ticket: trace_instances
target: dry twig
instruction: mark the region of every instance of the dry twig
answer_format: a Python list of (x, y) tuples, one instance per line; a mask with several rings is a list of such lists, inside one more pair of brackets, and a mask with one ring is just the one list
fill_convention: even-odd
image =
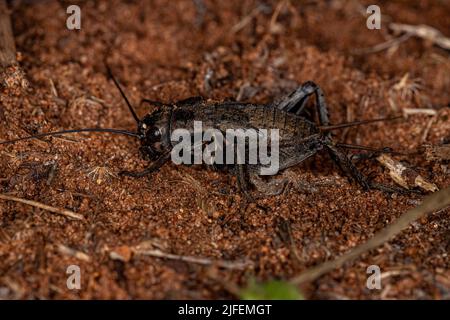
[(263, 11), (265, 7), (263, 4), (261, 4), (253, 9), (251, 12), (231, 28), (231, 33), (236, 33), (243, 29), (245, 26), (251, 22), (253, 18), (259, 14), (259, 12)]
[(352, 51), (354, 54), (361, 55), (376, 53), (385, 50), (395, 47), (409, 39), (411, 35), (407, 33), (397, 38), (394, 38), (378, 44), (372, 47), (360, 49), (356, 49)]
[(8, 88), (21, 91), (19, 90), (28, 86), (28, 82), (25, 78), (25, 75), (22, 69), (18, 65), (16, 57), (16, 49), (12, 29), (9, 11), (5, 0), (0, 0), (0, 84)]
[(393, 159), (387, 154), (383, 154), (377, 157), (377, 159), (381, 164), (389, 170), (389, 174), (394, 181), (403, 187), (407, 189), (414, 187), (419, 187), (426, 191), (433, 192), (437, 191), (438, 187), (434, 184), (425, 180), (424, 178), (411, 168), (408, 168), (399, 162)]
[(396, 32), (403, 32), (414, 36), (423, 39), (427, 40), (440, 47), (447, 50), (450, 50), (450, 38), (445, 37), (440, 31), (427, 25), (412, 25), (396, 23), (390, 23), (389, 26), (390, 29)]
[(371, 239), (365, 243), (361, 244), (335, 260), (329, 261), (307, 270), (298, 276), (292, 279), (293, 284), (299, 284), (314, 280), (333, 269), (341, 267), (344, 263), (348, 262), (358, 257), (362, 254), (377, 247), (386, 242), (406, 228), (413, 222), (421, 217), (433, 212), (439, 211), (446, 208), (450, 205), (450, 187), (428, 196), (419, 206), (408, 211), (402, 215), (393, 223), (381, 230)]
[(6, 2), (5, 0), (0, 0), (0, 67), (5, 68), (10, 66), (16, 63), (16, 50), (11, 24), (10, 17)]
[(168, 259), (172, 260), (176, 260), (203, 265), (215, 265), (222, 268), (227, 269), (235, 269), (242, 270), (252, 265), (252, 262), (240, 261), (234, 261), (214, 260), (206, 258), (189, 256), (178, 255), (174, 254), (166, 253), (158, 249), (152, 249), (148, 250), (136, 248), (132, 249), (136, 255), (150, 256), (160, 258)]
[(375, 53), (392, 48), (392, 47), (396, 47), (403, 42), (414, 36), (422, 39), (427, 40), (440, 47), (447, 50), (450, 50), (450, 38), (445, 37), (440, 31), (436, 29), (426, 25), (412, 25), (396, 23), (389, 23), (389, 28), (395, 32), (399, 33), (403, 33), (403, 35), (376, 45), (372, 47), (363, 49), (358, 49), (353, 51), (354, 54), (368, 54)]
[(90, 262), (91, 260), (90, 256), (85, 253), (68, 247), (62, 244), (59, 244), (57, 247), (58, 251), (62, 254), (68, 256), (74, 257), (78, 259), (86, 262)]
[(403, 111), (403, 113), (406, 117), (410, 115), (415, 115), (420, 114), (432, 116), (437, 116), (437, 111), (433, 109), (421, 108), (405, 108), (401, 111)]
[(24, 199), (9, 195), (4, 194), (0, 194), (0, 199), (11, 201), (13, 201), (25, 204), (39, 208), (47, 211), (65, 216), (72, 219), (79, 220), (83, 220), (84, 218), (83, 216), (70, 210), (57, 208), (50, 206), (31, 200)]

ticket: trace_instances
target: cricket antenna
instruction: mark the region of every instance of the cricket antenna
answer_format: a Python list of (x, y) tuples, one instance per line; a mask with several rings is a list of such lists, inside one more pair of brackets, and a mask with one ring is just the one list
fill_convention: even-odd
[(361, 150), (368, 151), (376, 153), (387, 153), (395, 155), (407, 155), (407, 154), (395, 151), (393, 149), (389, 147), (379, 148), (374, 148), (366, 146), (352, 144), (340, 143), (339, 142), (335, 144), (337, 145), (335, 146), (347, 149)]
[(125, 94), (120, 85), (112, 73), (112, 72), (105, 58), (104, 63), (105, 64), (108, 74), (108, 75), (113, 81), (115, 85), (118, 89), (121, 95), (125, 101), (132, 115), (136, 122), (137, 123), (141, 122), (140, 121), (135, 111)]
[(342, 143), (336, 143), (336, 146), (343, 148), (351, 149), (368, 151), (375, 152), (382, 152), (389, 153), (393, 152), (391, 148), (387, 147), (381, 149), (358, 145)]
[(389, 121), (396, 120), (400, 118), (402, 118), (402, 116), (396, 116), (398, 117), (385, 118), (381, 118), (365, 120), (351, 122), (334, 125), (319, 126), (319, 129), (323, 131), (329, 131), (355, 126), (372, 123), (376, 122)]
[(0, 145), (15, 143), (16, 142), (26, 140), (37, 138), (40, 138), (48, 136), (55, 136), (69, 133), (90, 132), (104, 132), (108, 133), (119, 134), (140, 138), (139, 134), (132, 132), (124, 130), (105, 128), (87, 128), (83, 129), (75, 129), (59, 131), (38, 134), (30, 136), (15, 139), (6, 141), (0, 142)]

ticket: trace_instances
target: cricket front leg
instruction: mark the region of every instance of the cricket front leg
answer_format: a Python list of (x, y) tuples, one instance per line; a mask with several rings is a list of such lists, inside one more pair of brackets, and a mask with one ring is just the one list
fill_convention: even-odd
[(167, 161), (170, 157), (170, 153), (167, 154), (162, 156), (155, 161), (150, 164), (147, 168), (142, 171), (121, 171), (118, 175), (124, 176), (128, 176), (138, 178), (148, 175), (160, 169)]

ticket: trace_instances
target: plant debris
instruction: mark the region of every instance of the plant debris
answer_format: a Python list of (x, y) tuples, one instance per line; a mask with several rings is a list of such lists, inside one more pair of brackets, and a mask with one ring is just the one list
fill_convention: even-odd
[(423, 216), (446, 208), (446, 207), (450, 206), (450, 188), (446, 188), (429, 196), (417, 207), (405, 213), (394, 222), (375, 234), (373, 238), (351, 250), (335, 260), (329, 261), (315, 267), (304, 272), (298, 276), (292, 279), (291, 283), (300, 284), (308, 281), (312, 281), (335, 268), (341, 267), (345, 263), (351, 261), (366, 252), (373, 249), (389, 240), (406, 228), (413, 222)]
[(389, 174), (395, 182), (406, 189), (409, 189), (414, 187), (418, 187), (426, 191), (433, 192), (437, 191), (439, 189), (435, 184), (425, 180), (423, 177), (414, 170), (405, 166), (388, 155), (386, 154), (382, 154), (377, 157), (378, 161), (389, 170)]
[(4, 194), (0, 194), (0, 199), (11, 201), (13, 201), (25, 204), (39, 208), (50, 212), (62, 215), (75, 220), (83, 220), (84, 218), (83, 216), (72, 211), (66, 209), (62, 209), (53, 207), (31, 200), (24, 199), (9, 195)]

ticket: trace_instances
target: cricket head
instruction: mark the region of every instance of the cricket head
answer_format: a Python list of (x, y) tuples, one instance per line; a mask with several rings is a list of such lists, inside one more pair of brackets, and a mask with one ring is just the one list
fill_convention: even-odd
[(140, 152), (146, 160), (153, 161), (158, 159), (163, 155), (170, 151), (170, 108), (158, 109), (148, 114), (142, 118), (139, 118), (135, 110), (129, 101), (125, 93), (117, 80), (113, 75), (108, 65), (105, 60), (105, 64), (109, 76), (113, 81), (125, 102), (130, 112), (137, 124), (137, 130), (136, 135), (141, 142)]
[(138, 135), (141, 142), (140, 150), (145, 159), (152, 161), (156, 160), (169, 151), (171, 147), (170, 140), (170, 110), (156, 110), (142, 118), (138, 123)]

